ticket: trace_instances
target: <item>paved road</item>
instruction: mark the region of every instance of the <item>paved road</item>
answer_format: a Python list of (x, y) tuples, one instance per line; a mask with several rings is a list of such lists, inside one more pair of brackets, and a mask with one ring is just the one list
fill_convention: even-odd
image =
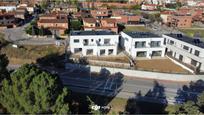
[(2, 29), (2, 33), (6, 34), (5, 35), (5, 39), (11, 42), (14, 42), (15, 44), (28, 45), (44, 45), (55, 44), (55, 40), (52, 38), (45, 38), (47, 39), (43, 38), (39, 39), (27, 36), (25, 32), (25, 27), (26, 27), (30, 24), (28, 23), (20, 27), (15, 28), (11, 28), (3, 30)]
[[(186, 100), (188, 100), (186, 96), (190, 96), (194, 99), (200, 93), (204, 90), (204, 84), (200, 84), (201, 86), (194, 87), (192, 91), (187, 90), (185, 91), (179, 91), (179, 89), (182, 89), (184, 85), (189, 86), (189, 82), (180, 82), (158, 81), (147, 79), (132, 78), (127, 76), (124, 76), (120, 74), (110, 75), (98, 75), (84, 71), (69, 69), (71, 70), (58, 69), (50, 67), (48, 68), (43, 68), (45, 69), (51, 72), (51, 73), (58, 74), (62, 81), (64, 85), (70, 87), (68, 88), (76, 92), (86, 93), (93, 94), (108, 96), (114, 96), (122, 98), (136, 98), (143, 101), (153, 102), (160, 103), (167, 103), (172, 104), (177, 103), (181, 103)], [(19, 67), (19, 65), (9, 65), (9, 69), (10, 68), (14, 69)], [(180, 97), (178, 97), (178, 93), (181, 93), (185, 95), (180, 95)]]
[[(118, 74), (107, 77), (102, 75), (97, 77), (92, 75), (90, 78), (90, 73), (84, 72), (85, 71), (69, 70), (65, 71), (67, 72), (58, 71), (59, 75), (63, 82), (63, 84), (69, 86), (69, 88), (75, 91), (86, 93), (90, 93), (95, 94), (110, 96), (115, 96), (123, 98), (137, 98), (144, 99), (150, 101), (158, 102), (163, 103), (167, 103), (164, 101), (168, 101), (168, 103), (172, 104), (176, 102), (179, 103), (185, 100), (187, 98), (184, 96), (180, 96), (178, 99), (178, 89), (182, 89), (184, 85), (188, 85), (190, 83), (184, 82), (177, 82), (159, 81), (155, 82), (155, 80), (140, 79), (132, 78)], [(191, 97), (195, 97), (201, 92), (197, 92), (196, 89), (194, 92), (188, 91), (182, 91), (182, 93), (184, 93), (193, 96)]]

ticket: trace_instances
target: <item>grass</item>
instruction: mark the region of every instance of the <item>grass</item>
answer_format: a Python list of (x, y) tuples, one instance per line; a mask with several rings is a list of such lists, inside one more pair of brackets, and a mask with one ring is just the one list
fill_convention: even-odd
[(112, 100), (111, 101), (108, 105), (112, 107), (108, 114), (110, 115), (117, 114), (120, 112), (125, 111), (125, 107), (127, 103), (127, 99), (119, 98), (115, 98)]
[(35, 63), (36, 61), (36, 59), (44, 57), (47, 55), (49, 55), (55, 53), (59, 53), (59, 54), (64, 52), (64, 48), (62, 47), (57, 47), (53, 45), (45, 46), (46, 45), (40, 46), (38, 46), (26, 45), (19, 48), (14, 48), (10, 45), (6, 45), (8, 46), (3, 47), (1, 51), (1, 52), (6, 54), (8, 57), (11, 65), (12, 64), (20, 64), (31, 63)]
[(181, 29), (179, 30), (188, 36), (191, 37), (195, 36), (194, 35), (194, 34), (199, 33), (199, 34), (203, 41), (204, 39), (204, 29)]
[(151, 30), (149, 30), (143, 26), (126, 26), (124, 30), (125, 32), (132, 31), (138, 31), (145, 32), (149, 32)]

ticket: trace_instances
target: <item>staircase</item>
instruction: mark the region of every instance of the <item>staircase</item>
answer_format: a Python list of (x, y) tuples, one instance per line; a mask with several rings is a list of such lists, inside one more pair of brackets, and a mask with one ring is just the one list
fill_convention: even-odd
[[(132, 67), (135, 67), (136, 66), (136, 62), (135, 62), (134, 58), (125, 51), (122, 52), (128, 57), (128, 58), (130, 62), (130, 66)], [(131, 65), (132, 65), (133, 66), (131, 66)]]

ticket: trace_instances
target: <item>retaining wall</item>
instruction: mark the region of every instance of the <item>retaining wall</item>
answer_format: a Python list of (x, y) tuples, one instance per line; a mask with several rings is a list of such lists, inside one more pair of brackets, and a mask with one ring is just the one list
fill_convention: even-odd
[(166, 73), (152, 72), (136, 70), (132, 70), (116, 68), (105, 67), (95, 66), (89, 66), (91, 65), (84, 66), (86, 65), (73, 64), (67, 63), (66, 65), (66, 69), (83, 69), (87, 71), (96, 72), (101, 72), (101, 70), (105, 70), (110, 72), (112, 74), (120, 72), (121, 73), (126, 76), (138, 78), (154, 79), (161, 80), (165, 80), (174, 81), (185, 82), (201, 80), (204, 80), (204, 75), (194, 75), (178, 74), (170, 74)]

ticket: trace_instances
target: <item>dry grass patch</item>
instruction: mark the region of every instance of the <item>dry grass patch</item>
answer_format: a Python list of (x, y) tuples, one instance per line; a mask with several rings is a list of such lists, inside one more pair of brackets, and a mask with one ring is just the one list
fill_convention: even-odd
[(126, 26), (124, 30), (125, 32), (134, 31), (148, 32), (150, 32), (150, 30), (146, 28), (144, 27), (146, 26)]
[(168, 59), (156, 59), (152, 60), (136, 60), (136, 65), (137, 67), (135, 68), (149, 71), (151, 71), (165, 72), (172, 73), (188, 73), (188, 71), (177, 65), (170, 60)]
[(115, 98), (112, 100), (111, 101), (108, 105), (112, 107), (108, 114), (110, 115), (119, 114), (117, 113), (121, 112), (125, 111), (125, 108), (127, 103), (127, 99), (119, 98)]
[[(87, 59), (90, 60), (104, 61), (113, 62), (125, 63), (129, 63), (129, 61), (127, 57), (125, 56), (86, 56)], [(80, 56), (78, 55), (73, 55), (70, 57), (75, 58), (80, 58)]]
[(34, 46), (30, 45), (26, 45), (19, 48), (14, 48), (10, 45), (3, 47), (1, 51), (1, 52), (6, 54), (8, 57), (11, 64), (20, 64), (31, 63), (36, 61), (36, 59), (44, 57), (51, 54), (57, 53), (62, 54), (64, 52), (64, 48), (62, 47), (57, 47), (53, 45)]

